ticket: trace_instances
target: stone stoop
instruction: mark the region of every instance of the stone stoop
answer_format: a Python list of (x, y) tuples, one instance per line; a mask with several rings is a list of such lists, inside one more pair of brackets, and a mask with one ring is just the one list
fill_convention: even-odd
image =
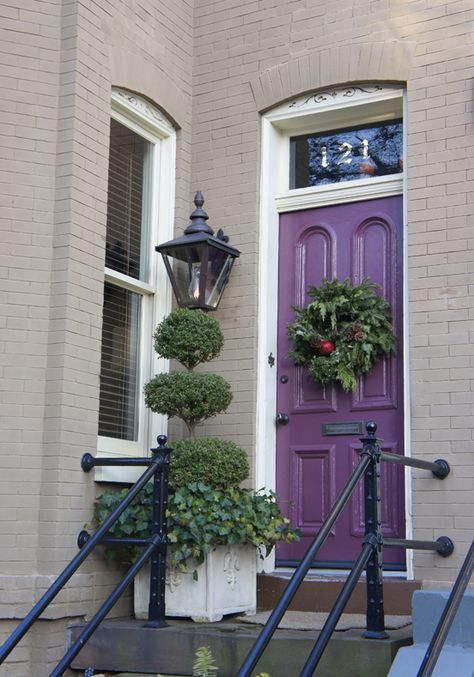
[[(334, 574), (335, 575), (308, 574), (291, 603), (289, 609), (294, 611), (323, 612), (330, 612), (343, 586), (347, 576)], [(411, 615), (411, 607), (412, 597), (415, 591), (421, 589), (421, 582), (415, 581), (408, 581), (404, 578), (384, 577), (384, 609), (386, 614), (399, 615)], [(270, 574), (258, 574), (257, 581), (257, 607), (262, 610), (273, 609), (281, 596), (292, 574), (275, 572)], [(366, 590), (365, 581), (363, 577), (358, 583), (345, 609), (346, 613), (366, 613)]]
[[(235, 677), (237, 671), (261, 630), (262, 625), (251, 625), (232, 619), (214, 623), (195, 623), (188, 621), (170, 619), (168, 627), (157, 629), (144, 627), (143, 621), (131, 620), (117, 620), (105, 621), (81, 651), (72, 664), (72, 669), (81, 670), (92, 667), (96, 673), (107, 672), (131, 673), (129, 677), (141, 677), (145, 675), (191, 675), (196, 649), (203, 646), (209, 646), (217, 664), (219, 677)], [(362, 629), (354, 629), (334, 633), (318, 668), (318, 677), (386, 677), (398, 649), (411, 643), (411, 626), (389, 631), (389, 640), (369, 640), (362, 638)], [(254, 673), (267, 672), (272, 677), (298, 677), (318, 635), (318, 631), (286, 629), (278, 629)], [(80, 631), (81, 625), (70, 629), (70, 641), (74, 640)]]
[[(420, 666), (449, 596), (449, 590), (422, 590), (415, 593), (413, 600), (413, 646), (400, 649), (389, 673), (389, 677), (407, 677), (407, 675), (416, 675)], [(467, 590), (464, 595), (455, 617), (440, 655), (433, 672), (433, 677), (446, 677), (446, 675), (456, 675), (456, 677), (474, 677), (474, 590)]]

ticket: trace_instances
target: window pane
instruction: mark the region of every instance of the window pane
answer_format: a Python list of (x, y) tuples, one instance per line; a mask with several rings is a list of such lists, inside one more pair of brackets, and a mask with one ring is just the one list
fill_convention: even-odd
[(144, 198), (148, 192), (150, 148), (151, 144), (134, 132), (112, 119), (111, 123), (106, 243), (106, 267), (137, 279), (146, 280), (147, 275), (146, 254), (148, 216)]
[(141, 299), (140, 295), (109, 283), (105, 283), (102, 340), (102, 353), (100, 385), (99, 435), (128, 440), (136, 440), (138, 432), (138, 396), (140, 311)]
[(290, 189), (335, 183), (349, 180), (364, 179), (403, 172), (402, 146), (402, 120), (395, 120), (388, 123), (383, 123), (349, 129), (332, 131), (294, 137), (290, 139), (290, 158), (291, 162), (290, 181)]

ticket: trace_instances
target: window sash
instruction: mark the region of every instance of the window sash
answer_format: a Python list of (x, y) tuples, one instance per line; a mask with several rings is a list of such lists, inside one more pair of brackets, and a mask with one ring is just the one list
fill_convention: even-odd
[[(138, 130), (130, 128), (123, 119), (116, 121), (112, 115), (107, 230), (108, 249), (113, 245), (113, 236), (124, 239), (120, 246), (123, 252), (122, 260), (106, 257), (104, 293), (104, 312), (108, 313), (106, 294), (111, 294), (115, 288), (117, 294), (122, 296), (122, 307), (117, 306), (117, 326), (113, 328), (113, 319), (104, 315), (103, 342), (102, 346), (98, 449), (112, 449), (130, 452), (144, 450), (147, 433), (147, 416), (141, 396), (142, 387), (150, 372), (150, 351), (146, 338), (150, 341), (153, 312), (153, 299), (156, 289), (152, 279), (153, 268), (151, 264), (152, 246), (153, 200), (155, 168), (158, 156), (156, 143), (143, 137)], [(139, 211), (139, 224), (131, 212), (134, 208)], [(120, 133), (123, 127), (124, 149), (120, 148)], [(131, 210), (123, 217), (122, 209)], [(119, 409), (114, 414), (114, 400)], [(118, 168), (113, 162), (123, 163)], [(128, 356), (119, 353), (128, 350)], [(112, 138), (113, 133), (119, 140)], [(133, 260), (136, 264), (133, 270)]]
[[(164, 267), (159, 260), (154, 249), (156, 243), (172, 239), (174, 232), (176, 140), (175, 131), (171, 124), (146, 101), (137, 95), (114, 88), (112, 92), (112, 106), (111, 117), (138, 134), (151, 143), (149, 161), (150, 182), (145, 183), (150, 192), (147, 198), (149, 209), (147, 219), (150, 226), (148, 246), (149, 270), (145, 281), (131, 278), (109, 268), (105, 269), (104, 280), (142, 294), (142, 323), (140, 329), (140, 353), (141, 357), (139, 378), (140, 388), (156, 373), (169, 370), (168, 360), (158, 357), (153, 351), (152, 339), (154, 328), (171, 310), (171, 286)], [(138, 399), (139, 434), (136, 443), (98, 435), (97, 449), (101, 456), (130, 456), (147, 454), (150, 446), (155, 446), (157, 434), (167, 434), (167, 420), (165, 416), (150, 413), (145, 407), (141, 394)], [(135, 469), (110, 467), (96, 467), (95, 481), (134, 481)], [(153, 108), (151, 115), (146, 108)]]
[(138, 408), (140, 364), (140, 328), (142, 317), (141, 301), (142, 296), (125, 288), (106, 282), (104, 288), (104, 299), (101, 368), (101, 377), (99, 423), (99, 434), (130, 441), (138, 440)]

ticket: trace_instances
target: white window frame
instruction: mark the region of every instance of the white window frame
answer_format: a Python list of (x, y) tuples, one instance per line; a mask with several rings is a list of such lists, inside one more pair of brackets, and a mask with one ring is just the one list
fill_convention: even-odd
[[(378, 85), (336, 87), (300, 97), (277, 107), (262, 116), (261, 139), (259, 260), (259, 297), (256, 442), (256, 486), (265, 486), (274, 490), (276, 486), (276, 435), (274, 418), (276, 413), (276, 369), (269, 368), (268, 355), (277, 353), (277, 296), (273, 291), (279, 287), (277, 277), (279, 217), (280, 213), (394, 195), (404, 195), (404, 376), (405, 454), (411, 455), (410, 415), (408, 298), (406, 176), (406, 162), (404, 173), (298, 189), (289, 190), (290, 137), (360, 124), (381, 122), (398, 116), (404, 119), (404, 157), (406, 157), (406, 96), (403, 87)], [(407, 539), (412, 533), (411, 473), (405, 472), (405, 506)], [(275, 569), (275, 558), (273, 553), (264, 563), (262, 569), (269, 572)], [(407, 578), (413, 578), (412, 552), (407, 550)]]
[[(156, 326), (171, 310), (171, 288), (164, 266), (160, 264), (159, 257), (155, 250), (155, 245), (173, 238), (174, 226), (176, 135), (173, 127), (154, 106), (141, 97), (125, 90), (113, 88), (111, 100), (111, 117), (146, 140), (151, 143), (150, 178), (151, 193), (149, 205), (149, 227), (147, 247), (148, 258), (146, 268), (148, 273), (146, 281), (138, 280), (106, 267), (104, 274), (104, 283), (108, 282), (141, 295), (138, 384), (138, 439), (134, 441), (123, 440), (99, 435), (97, 445), (98, 455), (107, 457), (148, 455), (150, 447), (156, 445), (156, 436), (167, 432), (167, 418), (162, 415), (154, 414), (145, 407), (144, 398), (141, 394), (144, 384), (156, 373), (169, 370), (169, 361), (156, 356), (153, 349), (153, 331)], [(98, 467), (95, 472), (95, 480), (100, 481), (132, 481), (139, 472), (135, 469)]]

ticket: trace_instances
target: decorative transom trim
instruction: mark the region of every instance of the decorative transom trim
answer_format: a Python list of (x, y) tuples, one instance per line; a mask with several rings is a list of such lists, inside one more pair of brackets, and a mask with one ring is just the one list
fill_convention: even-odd
[(153, 125), (166, 128), (171, 132), (175, 130), (174, 129), (168, 120), (148, 101), (137, 94), (117, 88), (112, 88), (112, 99), (118, 102)]
[(364, 99), (364, 94), (368, 95), (372, 95), (378, 92), (383, 92), (385, 88), (380, 85), (376, 84), (374, 85), (368, 85), (364, 87), (360, 86), (354, 86), (329, 89), (312, 93), (308, 96), (301, 97), (291, 102), (288, 106), (289, 109), (300, 108), (310, 103), (315, 104), (320, 104), (330, 100), (334, 101), (339, 98), (343, 97), (347, 98)]

